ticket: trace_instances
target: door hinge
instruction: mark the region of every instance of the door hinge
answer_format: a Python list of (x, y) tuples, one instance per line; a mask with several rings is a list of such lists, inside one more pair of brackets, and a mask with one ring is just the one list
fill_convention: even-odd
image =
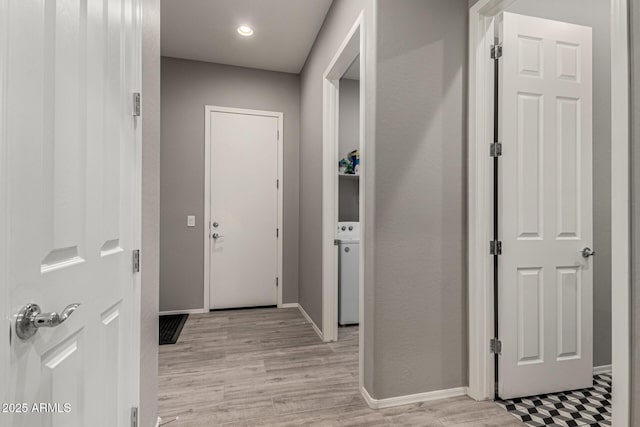
[(339, 246), (341, 242), (340, 239), (334, 239), (334, 246)]
[(131, 427), (138, 427), (139, 424), (138, 419), (138, 408), (136, 407), (132, 407), (131, 410)]
[(279, 279), (277, 276), (275, 281), (276, 283), (276, 287), (280, 286), (279, 285)]
[(279, 238), (279, 228), (277, 228), (276, 231), (276, 237)]
[(136, 273), (140, 272), (140, 251), (141, 250), (137, 249), (133, 250), (133, 254), (132, 258), (133, 262), (133, 272)]
[(498, 157), (502, 156), (502, 144), (499, 142), (495, 142), (490, 144), (490, 156), (493, 157)]
[(502, 242), (500, 241), (491, 241), (490, 244), (490, 255), (501, 255), (502, 253)]
[(498, 59), (502, 57), (503, 53), (503, 49), (502, 45), (498, 44), (496, 45), (492, 45), (491, 48), (491, 59)]
[(279, 189), (279, 179), (277, 179), (276, 182), (276, 188)]
[(281, 131), (277, 130), (277, 139), (279, 142), (280, 138), (280, 132)]
[(502, 345), (502, 341), (496, 338), (492, 338), (490, 341), (490, 353), (492, 354), (501, 355)]
[(133, 93), (132, 110), (132, 115), (135, 116), (140, 116), (141, 114), (141, 95), (138, 91)]

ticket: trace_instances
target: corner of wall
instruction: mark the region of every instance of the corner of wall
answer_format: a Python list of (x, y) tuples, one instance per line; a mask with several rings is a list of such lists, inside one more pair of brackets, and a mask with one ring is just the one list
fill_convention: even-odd
[(142, 45), (142, 85), (143, 103), (142, 126), (142, 232), (140, 332), (140, 367), (139, 412), (141, 426), (155, 426), (157, 422), (158, 372), (158, 341), (159, 281), (159, 229), (160, 169), (160, 0), (141, 0), (142, 15), (141, 19)]

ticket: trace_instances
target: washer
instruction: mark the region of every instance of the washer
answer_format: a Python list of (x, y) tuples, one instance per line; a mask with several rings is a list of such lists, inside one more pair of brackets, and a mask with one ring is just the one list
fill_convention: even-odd
[(339, 281), (338, 285), (339, 293), (339, 324), (343, 326), (346, 325), (355, 325), (359, 323), (359, 256), (360, 228), (358, 222), (338, 222), (338, 229), (339, 253)]

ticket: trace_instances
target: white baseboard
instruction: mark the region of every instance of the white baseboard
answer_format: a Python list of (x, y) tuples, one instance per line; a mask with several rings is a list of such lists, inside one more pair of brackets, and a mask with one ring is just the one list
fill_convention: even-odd
[(158, 314), (163, 315), (167, 315), (186, 314), (200, 314), (207, 313), (208, 311), (204, 309), (188, 309), (186, 310), (180, 310), (162, 311)]
[(305, 318), (312, 326), (317, 335), (321, 338), (320, 339), (324, 341), (323, 335), (322, 332), (317, 326), (311, 318), (300, 304), (298, 304), (298, 307), (301, 313)]
[(412, 404), (448, 398), (463, 396), (467, 395), (467, 387), (462, 387), (415, 394), (395, 397), (382, 399), (376, 399), (372, 398), (364, 387), (360, 387), (360, 391), (367, 404), (373, 409), (380, 409)]
[(277, 308), (298, 308), (299, 306), (299, 304), (297, 303), (283, 303)]
[(595, 367), (593, 369), (593, 374), (596, 375), (604, 374), (608, 374), (612, 372), (612, 365), (610, 364), (611, 365), (606, 365)]

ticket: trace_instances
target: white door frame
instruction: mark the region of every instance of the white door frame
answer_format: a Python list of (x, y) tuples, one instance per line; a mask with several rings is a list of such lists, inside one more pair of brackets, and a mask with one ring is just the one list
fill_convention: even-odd
[[(488, 249), (492, 219), (492, 162), (488, 150), (492, 137), (493, 109), (486, 106), (492, 105), (493, 68), (489, 59), (489, 45), (493, 43), (493, 28), (491, 18), (506, 9), (515, 0), (480, 0), (470, 8), (469, 55), (469, 182), (468, 207), (469, 247), (468, 251), (469, 333), (469, 396), (477, 400), (493, 399), (494, 395), (494, 371), (493, 356), (489, 351), (489, 341), (493, 336), (493, 265)], [(629, 113), (629, 79), (628, 0), (611, 0), (612, 138), (612, 251), (615, 255), (612, 260), (612, 311), (612, 351), (614, 392), (612, 403), (614, 426), (629, 425), (630, 412), (630, 190), (629, 152), (630, 148)]]
[[(339, 133), (339, 81), (360, 54), (360, 76), (359, 147), (362, 160), (365, 147), (365, 112), (366, 72), (365, 26), (364, 11), (358, 17), (337, 51), (323, 75), (323, 164), (322, 235), (322, 337), (325, 342), (337, 341), (338, 337), (338, 252), (334, 243), (337, 236), (339, 182), (338, 181)], [(362, 358), (364, 320), (363, 298), (364, 280), (363, 268), (364, 262), (364, 250), (361, 249), (359, 263), (359, 308), (360, 371), (363, 367)], [(364, 214), (365, 178), (364, 169), (361, 164), (359, 184), (359, 212), (361, 236), (360, 247), (364, 245)]]
[[(9, 300), (9, 288), (7, 271), (8, 255), (7, 251), (8, 213), (8, 180), (6, 175), (7, 151), (6, 128), (6, 111), (8, 107), (5, 102), (8, 83), (8, 55), (9, 43), (7, 31), (1, 31), (0, 36), (0, 296), (1, 300), (0, 305), (0, 352), (0, 378), (9, 378), (10, 346), (5, 344), (10, 342), (10, 332), (11, 324)], [(9, 28), (8, 0), (0, 0), (0, 28)], [(0, 393), (0, 399), (7, 403), (8, 391), (5, 386)]]
[(283, 198), (284, 188), (283, 171), (284, 149), (283, 112), (279, 112), (234, 108), (206, 105), (205, 110), (205, 172), (204, 199), (205, 203), (204, 226), (204, 312), (210, 312), (210, 241), (211, 205), (210, 184), (212, 164), (211, 159), (211, 126), (210, 113), (217, 112), (258, 116), (273, 117), (278, 119), (278, 136), (279, 134), (277, 153), (278, 160), (277, 171), (277, 177), (279, 184), (277, 191), (277, 199), (278, 211), (277, 216), (279, 235), (277, 242), (277, 277), (278, 281), (277, 298), (277, 305), (280, 309), (283, 305), (283, 241), (285, 234), (283, 226)]

